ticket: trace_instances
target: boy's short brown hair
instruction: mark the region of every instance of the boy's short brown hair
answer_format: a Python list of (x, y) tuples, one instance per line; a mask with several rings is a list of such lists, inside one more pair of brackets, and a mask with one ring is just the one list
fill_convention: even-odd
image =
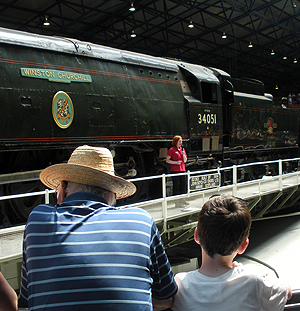
[(204, 204), (198, 216), (198, 223), (197, 228), (199, 241), (201, 246), (210, 257), (214, 257), (214, 254), (219, 254), (223, 256), (229, 255), (236, 251), (246, 238), (249, 236), (251, 224), (251, 215), (245, 202), (241, 199), (228, 195), (222, 195), (218, 196), (214, 196)]

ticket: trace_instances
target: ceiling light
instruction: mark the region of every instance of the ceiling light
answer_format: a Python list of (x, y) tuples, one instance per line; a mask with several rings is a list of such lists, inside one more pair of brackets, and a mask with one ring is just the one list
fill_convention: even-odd
[(45, 26), (49, 26), (50, 24), (49, 19), (48, 21), (48, 17), (46, 14), (45, 19), (43, 25)]
[(131, 36), (132, 38), (136, 37), (136, 33), (135, 35), (134, 31), (132, 31)]
[(192, 20), (191, 20), (188, 26), (189, 28), (193, 28), (194, 26), (192, 22)]
[(254, 47), (253, 46), (251, 42), (251, 40), (248, 46), (250, 48)]
[(226, 32), (223, 32), (222, 39), (226, 39), (227, 37), (225, 33)]
[(286, 60), (287, 58), (287, 56), (283, 56), (283, 59)]
[(271, 52), (271, 55), (275, 55), (275, 53), (273, 49)]
[(295, 57), (293, 63), (297, 63), (297, 59)]
[(132, 13), (133, 11), (134, 13), (135, 9), (133, 2), (131, 2), (131, 5), (129, 9)]

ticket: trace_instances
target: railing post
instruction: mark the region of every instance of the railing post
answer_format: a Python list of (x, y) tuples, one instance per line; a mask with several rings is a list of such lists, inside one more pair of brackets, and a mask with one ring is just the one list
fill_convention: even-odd
[(49, 199), (49, 190), (47, 189), (45, 189), (45, 204), (49, 204), (50, 200)]
[(167, 194), (166, 187), (166, 177), (164, 173), (162, 176), (162, 190), (163, 198), (162, 207), (163, 225), (163, 231), (166, 231), (167, 227), (167, 209), (166, 192)]
[(237, 169), (236, 165), (233, 165), (233, 196), (236, 196), (237, 194)]
[(190, 193), (190, 172), (188, 169), (187, 174), (187, 186), (188, 184), (187, 192), (189, 196)]
[(281, 192), (283, 187), (282, 174), (282, 159), (279, 159), (278, 163), (279, 179), (279, 188)]
[(297, 166), (297, 185), (299, 185), (299, 161), (297, 161), (298, 165)]

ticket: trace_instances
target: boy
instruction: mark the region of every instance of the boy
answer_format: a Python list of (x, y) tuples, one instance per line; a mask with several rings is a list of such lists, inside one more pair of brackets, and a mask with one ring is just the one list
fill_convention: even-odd
[(291, 287), (277, 279), (273, 273), (253, 265), (234, 265), (233, 260), (236, 255), (244, 253), (249, 243), (249, 235), (251, 224), (251, 216), (247, 206), (241, 199), (226, 195), (212, 197), (206, 202), (199, 213), (198, 222), (194, 235), (195, 242), (201, 245), (202, 255), (202, 266), (198, 270), (185, 273), (178, 273), (175, 278), (178, 284), (178, 292), (175, 297), (172, 309), (176, 311), (183, 310), (241, 310), (245, 311), (254, 310), (268, 310), (272, 311), (283, 310), (287, 300), (291, 298), (292, 294)]

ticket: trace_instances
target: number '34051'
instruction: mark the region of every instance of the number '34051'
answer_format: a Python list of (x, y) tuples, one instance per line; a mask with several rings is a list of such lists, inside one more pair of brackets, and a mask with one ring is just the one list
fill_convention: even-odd
[(198, 117), (198, 123), (200, 124), (204, 123), (205, 124), (216, 124), (217, 122), (217, 115), (215, 114), (200, 114), (199, 112)]

